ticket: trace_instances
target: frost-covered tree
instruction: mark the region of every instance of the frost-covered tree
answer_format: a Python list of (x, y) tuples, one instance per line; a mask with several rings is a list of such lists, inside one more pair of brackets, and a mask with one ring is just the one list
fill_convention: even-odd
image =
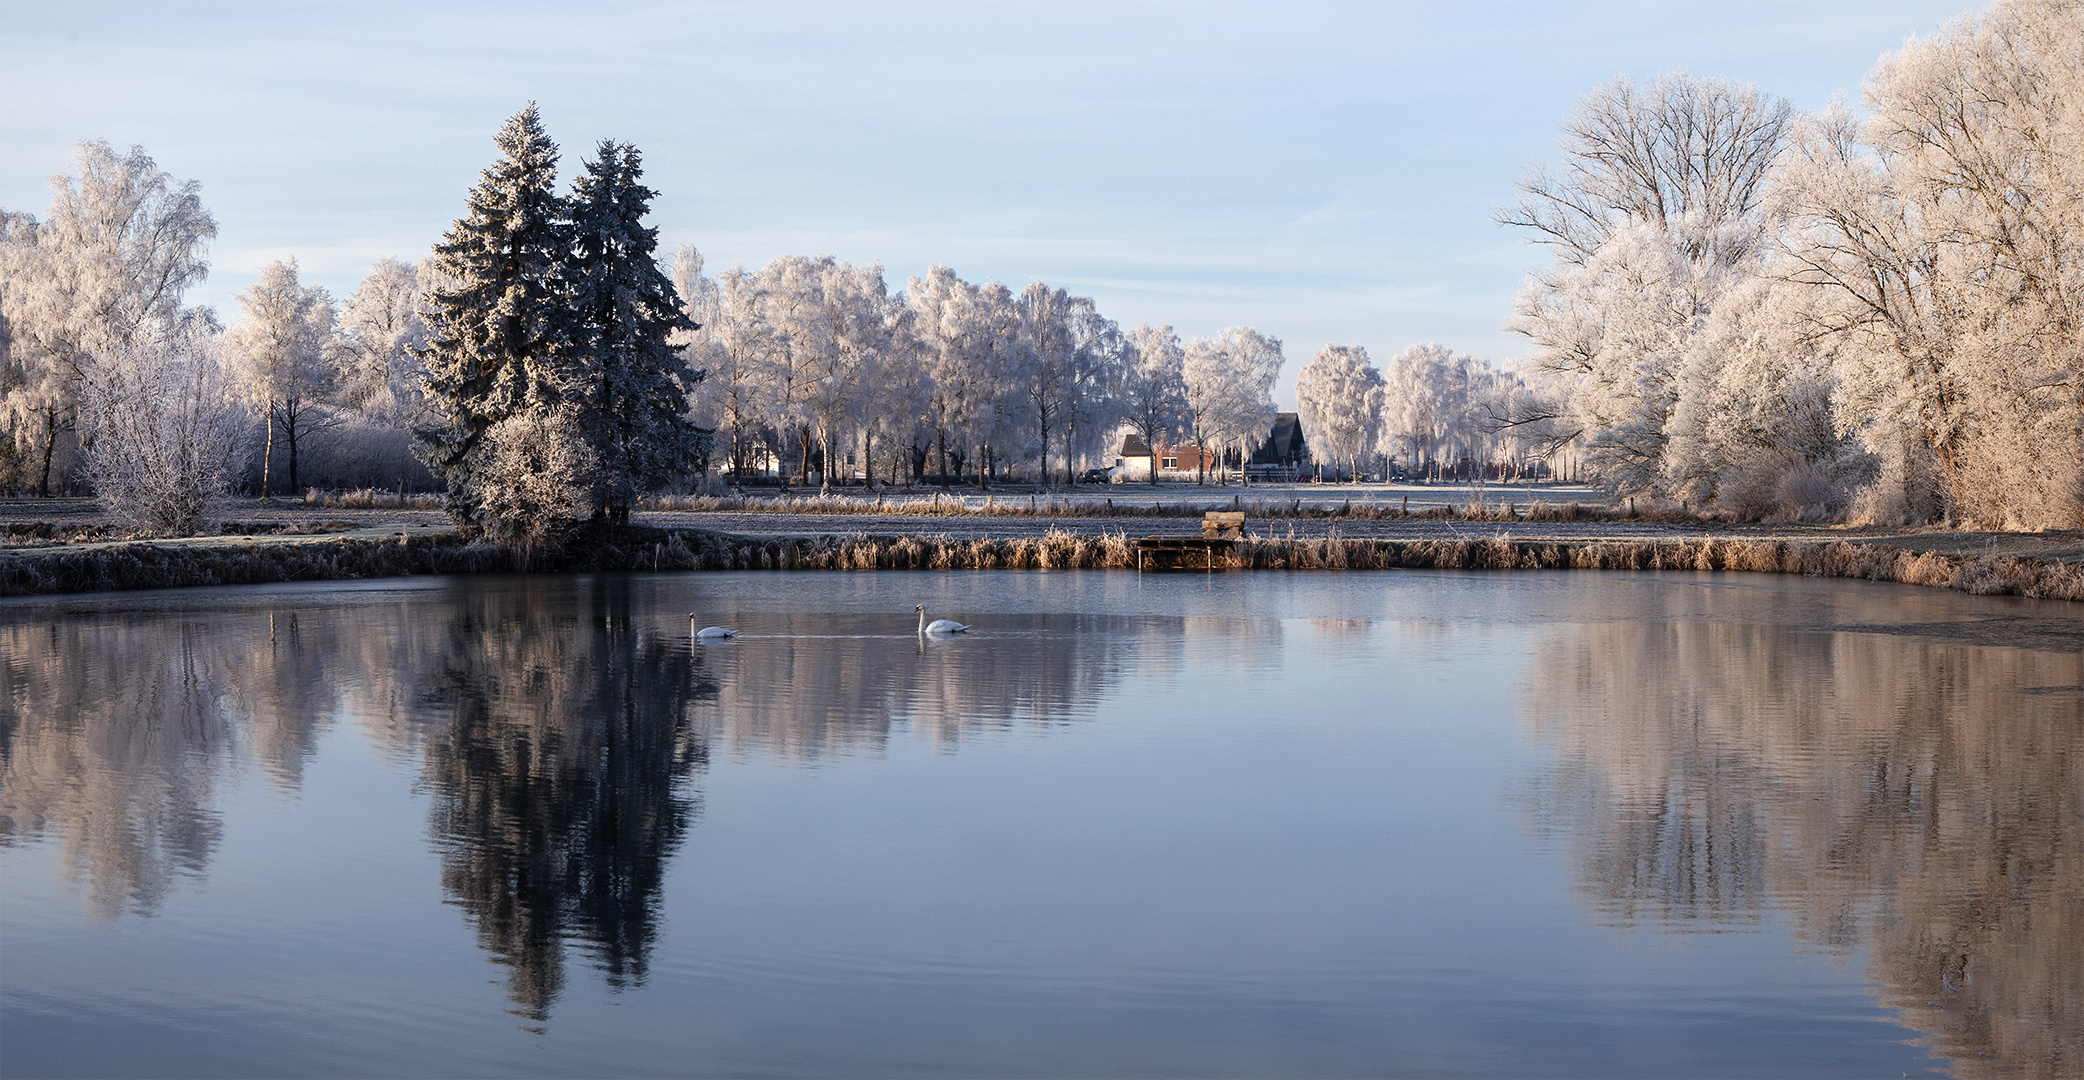
[(697, 387), (697, 401), (710, 422), (729, 430), (729, 457), (732, 476), (743, 478), (763, 408), (760, 398), (762, 366), (771, 349), (774, 330), (765, 320), (766, 303), (759, 278), (734, 265), (717, 280), (715, 321), (703, 324), (694, 341), (701, 348), (706, 379)]
[(929, 384), (928, 406), (944, 487), (949, 483), (949, 441), (954, 440), (958, 461), (966, 446), (988, 429), (999, 388), (992, 362), (999, 354), (992, 339), (1002, 328), (994, 322), (982, 289), (961, 279), (948, 267), (934, 266), (925, 278), (909, 279), (908, 297), (916, 313), (916, 324)]
[(530, 547), (550, 539), (559, 527), (587, 515), (594, 502), (594, 477), (598, 469), (579, 408), (568, 402), (548, 409), (523, 411), (493, 424), (486, 432), (477, 465), (482, 472), (473, 481), (483, 500), (479, 513), (488, 536)]
[(445, 482), (447, 510), (459, 521), (494, 528), (480, 482), (492, 478), (480, 458), (487, 431), (501, 421), (528, 413), (548, 413), (566, 398), (569, 316), (560, 299), (560, 273), (570, 249), (564, 204), (556, 191), (557, 150), (532, 103), (507, 122), (495, 140), (501, 155), (468, 194), (466, 217), (455, 222), (434, 249), (434, 268), (445, 284), (427, 294), (426, 394), (436, 421), (420, 432), (422, 459)]
[(832, 307), (824, 296), (828, 273), (837, 261), (829, 257), (813, 258), (785, 255), (772, 260), (758, 272), (756, 293), (761, 305), (760, 322), (766, 329), (753, 384), (763, 420), (778, 431), (792, 434), (797, 450), (797, 481), (808, 484), (815, 438), (812, 400), (822, 380), (828, 377), (838, 349)]
[(78, 424), (80, 374), (96, 355), (113, 353), (143, 333), (180, 319), (183, 293), (207, 276), (206, 250), (217, 226), (200, 202), (198, 183), (175, 181), (138, 146), (120, 155), (107, 143), (99, 140), (80, 143), (72, 174), (52, 178), (53, 200), (42, 223), (21, 214), (7, 214), (0, 235), (0, 318), (7, 326), (8, 349), (0, 362), (0, 406), (9, 432), (35, 456), (38, 494), (48, 496), (59, 447)]
[[(1216, 337), (1197, 339), (1185, 345), (1182, 370), (1187, 406), (1187, 426), (1197, 446), (1244, 450), (1248, 441), (1268, 429), (1275, 414), (1271, 393), (1284, 360), (1280, 341), (1247, 327), (1232, 327)], [(1205, 479), (1205, 455), (1198, 467), (1197, 483)]]
[(1108, 440), (1118, 432), (1133, 368), (1134, 354), (1118, 324), (1102, 315), (1090, 298), (1074, 297), (1068, 316), (1075, 360), (1074, 386), (1061, 413), (1060, 441), (1066, 455), (1066, 482), (1072, 482), (1072, 457), (1083, 458), (1108, 451)]
[(892, 311), (902, 303), (889, 294), (880, 263), (862, 267), (834, 261), (824, 267), (821, 294), (831, 349), (817, 359), (806, 404), (824, 466), (821, 473), (822, 483), (829, 487), (840, 458), (839, 447), (870, 422), (875, 398), (887, 366), (895, 362)]
[(1682, 359), (1682, 383), (1689, 388), (1673, 405), (1663, 463), (1666, 480), (1682, 496), (1708, 499), (1745, 517), (1811, 518), (1838, 517), (1846, 511), (1849, 491), (1867, 479), (1874, 460), (1836, 427), (1833, 410), (1842, 342), (1814, 332), (1816, 291), (1775, 277), (1756, 277), (1743, 282), (1719, 301)]
[(89, 436), (84, 469), (98, 498), (111, 515), (139, 533), (156, 536), (192, 536), (214, 517), (240, 464), (248, 420), (217, 358), (217, 336), (206, 315), (191, 313), (176, 320), (138, 325), (121, 341), (111, 341), (84, 361), (79, 385), (83, 424)]
[[(1563, 404), (1601, 481), (1618, 492), (1671, 491), (1665, 460), (1666, 426), (1680, 399), (1697, 385), (1683, 380), (1692, 339), (1723, 294), (1757, 272), (1771, 235), (1763, 203), (1775, 161), (1785, 145), (1793, 115), (1791, 106), (1746, 87), (1674, 73), (1640, 90), (1624, 78), (1586, 96), (1565, 126), (1562, 172), (1534, 169), (1520, 184), (1521, 200), (1498, 215), (1501, 222), (1526, 228), (1555, 254), (1556, 265), (1531, 280), (1516, 305), (1512, 327), (1533, 340), (1532, 361), (1566, 391)], [(1507, 421), (1524, 425), (1535, 418), (1520, 416)]]
[(1381, 415), (1383, 394), (1382, 377), (1361, 346), (1326, 345), (1299, 371), (1297, 385), (1298, 415), (1314, 447), (1324, 452), (1336, 467), (1341, 461), (1350, 464), (1355, 480), (1360, 475), (1362, 455), (1373, 451)]
[(2003, 527), (2075, 527), (2084, 523), (2084, 278), (2084, 35), (2084, 5), (2072, 0), (2008, 0), (1884, 59), (1866, 82), (1865, 101), (1873, 116), (1863, 125), (1841, 108), (1808, 123), (1780, 178), (1791, 280), (1815, 287), (1820, 298), (1806, 304), (1810, 333), (1829, 333), (1842, 341), (1836, 408), (1840, 428), (1856, 434), (1880, 461), (1881, 475), (1863, 495), (1859, 515), (1871, 520), (1959, 520)]
[(421, 312), (424, 288), (420, 268), (397, 258), (377, 261), (343, 306), (340, 323), (342, 357), (338, 398), (342, 405), (371, 420), (404, 427), (419, 422), (423, 368), (418, 353), (425, 348), (429, 332)]
[[(1186, 430), (1190, 417), (1183, 368), (1185, 356), (1179, 339), (1170, 325), (1155, 326), (1146, 323), (1128, 332), (1126, 345), (1129, 362), (1120, 401), (1122, 421), (1139, 435), (1155, 456), (1158, 447), (1174, 440)], [(1153, 457), (1150, 482), (1157, 483), (1157, 461)]]
[(1624, 76), (1582, 98), (1563, 128), (1561, 171), (1536, 166), (1519, 183), (1520, 199), (1497, 214), (1499, 222), (1529, 229), (1566, 267), (1585, 264), (1623, 229), (1647, 224), (1670, 234), (1680, 255), (1690, 261), (1735, 263), (1753, 253), (1762, 235), (1755, 221), (1766, 196), (1769, 174), (1795, 120), (1792, 105), (1745, 86), (1673, 72), (1640, 89)]
[(983, 395), (972, 440), (977, 449), (979, 486), (984, 487), (987, 475), (995, 473), (998, 465), (1020, 455), (1007, 453), (1033, 428), (1030, 409), (1033, 399), (1022, 391), (1032, 384), (1031, 370), (1035, 357), (1021, 335), (1019, 301), (1007, 286), (991, 280), (972, 292), (974, 332), (983, 351), (982, 365), (989, 376), (982, 385)]
[(694, 433), (691, 442), (690, 472), (698, 480), (707, 476), (720, 422), (717, 397), (704, 390), (727, 378), (723, 369), (733, 361), (722, 343), (723, 299), (718, 282), (703, 275), (704, 255), (693, 245), (683, 245), (676, 253), (673, 272), (674, 287), (683, 311), (696, 327), (687, 333), (680, 351), (684, 362), (696, 378), (695, 387), (688, 393), (688, 419)]
[(1073, 322), (1075, 297), (1035, 280), (1018, 297), (1018, 337), (1026, 356), (1025, 404), (1038, 438), (1039, 474), (1046, 483), (1050, 474), (1050, 451), (1053, 434), (1062, 427), (1075, 397), (1082, 393), (1081, 360)]
[(300, 448), (314, 429), (328, 422), (328, 403), (338, 381), (334, 335), (336, 315), (331, 297), (323, 287), (300, 284), (295, 260), (273, 262), (263, 268), (260, 279), (238, 298), (247, 321), (229, 334), (229, 345), (239, 388), (262, 415), (266, 427), (260, 485), (261, 497), (269, 497), (276, 432), (280, 432), (287, 450), (289, 490), (300, 491)]
[(683, 464), (695, 432), (687, 417), (686, 389), (697, 380), (678, 349), (695, 326), (682, 309), (673, 284), (656, 262), (656, 231), (642, 222), (656, 193), (642, 184), (641, 157), (634, 146), (603, 141), (576, 181), (570, 201), (570, 251), (560, 274), (560, 302), (568, 317), (562, 345), (566, 351), (565, 392), (572, 403), (595, 470), (590, 479), (594, 515), (625, 525), (637, 496)]

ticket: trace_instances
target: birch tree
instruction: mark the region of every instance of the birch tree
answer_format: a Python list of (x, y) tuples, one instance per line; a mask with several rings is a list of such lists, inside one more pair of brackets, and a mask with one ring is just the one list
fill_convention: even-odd
[(1028, 415), (1032, 417), (1039, 444), (1039, 471), (1045, 484), (1049, 478), (1052, 434), (1063, 425), (1076, 397), (1081, 391), (1081, 360), (1073, 323), (1074, 299), (1065, 290), (1052, 288), (1038, 281), (1029, 283), (1018, 299), (1018, 333), (1027, 357), (1027, 378), (1024, 386)]
[(238, 298), (247, 321), (231, 333), (229, 342), (240, 388), (258, 409), (266, 426), (259, 492), (264, 499), (270, 496), (276, 432), (281, 432), (288, 454), (288, 485), (292, 494), (300, 490), (299, 455), (306, 436), (325, 422), (328, 398), (337, 384), (334, 343), (335, 308), (325, 288), (300, 284), (295, 260), (273, 262), (263, 268), (259, 281)]
[(1121, 400), (1123, 421), (1142, 438), (1152, 453), (1151, 484), (1157, 484), (1157, 449), (1181, 435), (1190, 421), (1186, 387), (1183, 375), (1184, 351), (1171, 325), (1155, 326), (1144, 324), (1127, 333), (1128, 368)]
[(422, 366), (417, 354), (426, 347), (428, 330), (420, 309), (423, 297), (422, 274), (417, 266), (395, 258), (377, 261), (343, 306), (340, 319), (342, 355), (338, 401), (370, 420), (407, 428), (420, 420)]
[(1105, 454), (1108, 440), (1118, 433), (1133, 372), (1134, 354), (1118, 324), (1102, 315), (1090, 298), (1074, 298), (1068, 316), (1076, 367), (1073, 387), (1062, 413), (1060, 441), (1066, 453), (1066, 483), (1073, 480), (1072, 455)]
[(78, 396), (81, 373), (95, 355), (122, 349), (140, 334), (180, 319), (184, 292), (207, 277), (206, 247), (216, 234), (216, 222), (202, 206), (196, 181), (176, 181), (138, 146), (120, 156), (106, 141), (81, 142), (70, 174), (51, 178), (53, 198), (44, 221), (9, 213), (0, 240), (0, 318), (6, 322), (8, 345), (0, 372), (0, 408), (10, 432), (36, 457), (38, 495), (49, 496), (59, 446), (79, 425)]
[(980, 429), (991, 406), (991, 326), (980, 310), (976, 287), (965, 282), (946, 266), (931, 267), (925, 278), (911, 278), (906, 292), (914, 308), (929, 387), (928, 406), (944, 488), (950, 483), (948, 442), (955, 438), (958, 456), (971, 435)]
[(717, 280), (716, 322), (704, 325), (710, 332), (695, 339), (707, 343), (704, 365), (709, 374), (698, 388), (699, 400), (707, 401), (716, 423), (729, 429), (731, 470), (734, 477), (743, 478), (762, 406), (759, 395), (763, 362), (775, 346), (770, 340), (776, 332), (766, 320), (766, 303), (760, 279), (735, 264)]
[[(1232, 327), (1216, 337), (1192, 340), (1185, 348), (1182, 365), (1189, 427), (1197, 445), (1215, 444), (1220, 450), (1243, 449), (1247, 440), (1270, 427), (1275, 414), (1271, 393), (1284, 361), (1280, 341), (1247, 327)], [(1197, 470), (1205, 475), (1205, 457)]]
[(1297, 393), (1299, 417), (1314, 447), (1320, 448), (1332, 459), (1335, 470), (1340, 461), (1350, 463), (1355, 480), (1359, 479), (1361, 454), (1373, 450), (1382, 409), (1382, 377), (1361, 346), (1326, 345), (1298, 372)]

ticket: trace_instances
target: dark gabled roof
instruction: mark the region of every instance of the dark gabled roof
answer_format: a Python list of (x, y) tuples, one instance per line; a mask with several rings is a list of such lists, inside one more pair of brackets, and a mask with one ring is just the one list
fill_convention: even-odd
[(1118, 453), (1119, 457), (1148, 457), (1153, 456), (1151, 450), (1140, 435), (1132, 432), (1126, 435)]
[(1255, 450), (1249, 463), (1257, 465), (1274, 465), (1299, 466), (1307, 460), (1308, 450), (1297, 413), (1289, 412), (1278, 413), (1266, 441)]

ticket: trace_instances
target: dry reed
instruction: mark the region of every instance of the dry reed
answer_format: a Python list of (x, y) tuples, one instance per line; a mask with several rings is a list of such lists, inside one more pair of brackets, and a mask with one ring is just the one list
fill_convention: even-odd
[[(967, 491), (958, 494), (882, 495), (872, 498), (848, 495), (762, 496), (660, 496), (643, 500), (639, 509), (660, 512), (923, 517), (1125, 518), (1198, 518), (1210, 511), (1243, 511), (1252, 519), (1312, 520), (1599, 521), (1701, 521), (1702, 515), (1647, 509), (1635, 513), (1593, 505), (1477, 499), (1462, 506), (1430, 506), (1406, 510), (1404, 499), (1341, 498), (1333, 491), (1314, 493), (1308, 505), (1302, 497), (1248, 500), (1237, 494), (1229, 498), (1183, 497), (1173, 502), (1115, 504), (1110, 496), (1051, 497)], [(963, 498), (981, 494), (989, 501), (983, 506), (969, 506)]]
[[(553, 571), (1134, 569), (1136, 541), (1122, 532), (1090, 536), (1054, 530), (1040, 537), (976, 539), (926, 535), (831, 535), (790, 538), (748, 538), (692, 529), (589, 527), (559, 547), (524, 553), (446, 535), (379, 540), (341, 538), (292, 544), (159, 545), (139, 542), (93, 551), (21, 551), (0, 553), (0, 595), (531, 569)], [(1292, 537), (1245, 539), (1228, 548), (1230, 568), (1262, 570), (1417, 569), (1488, 570), (1558, 569), (1744, 571), (1862, 579), (1956, 589), (1977, 594), (2084, 600), (2084, 566), (2000, 556), (1970, 559), (1847, 541), (1738, 540), (1718, 538), (1518, 542), (1506, 537), (1408, 541)]]
[(417, 493), (369, 488), (332, 492), (312, 488), (306, 490), (303, 501), (304, 505), (324, 509), (395, 509), (440, 510), (442, 506), (442, 496), (434, 493)]

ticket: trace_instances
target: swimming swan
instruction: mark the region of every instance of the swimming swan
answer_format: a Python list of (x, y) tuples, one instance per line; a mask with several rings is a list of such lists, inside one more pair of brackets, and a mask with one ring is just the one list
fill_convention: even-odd
[[(737, 637), (737, 631), (719, 626), (710, 626), (692, 632), (692, 636), (696, 638), (713, 639)], [(697, 617), (693, 612), (689, 616), (691, 631)]]
[(928, 623), (924, 611), (923, 605), (917, 605), (914, 610), (919, 613), (919, 634), (957, 633), (965, 632), (971, 627), (966, 625), (957, 623), (951, 620), (941, 619)]

